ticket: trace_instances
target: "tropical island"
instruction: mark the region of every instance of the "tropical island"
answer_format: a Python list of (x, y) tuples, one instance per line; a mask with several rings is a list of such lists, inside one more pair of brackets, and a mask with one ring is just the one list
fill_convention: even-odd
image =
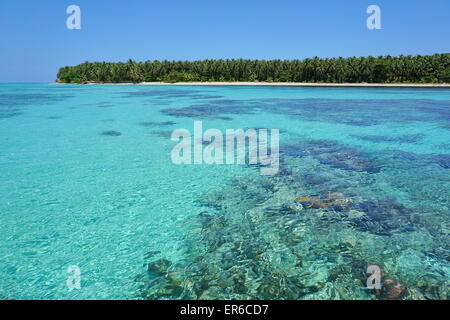
[(57, 82), (74, 84), (107, 83), (195, 83), (259, 83), (272, 84), (276, 83), (331, 84), (384, 84), (389, 85), (400, 84), (437, 85), (450, 83), (450, 53), (429, 55), (402, 55), (397, 57), (387, 56), (374, 57), (322, 58), (315, 57), (302, 60), (254, 60), (242, 59), (183, 61), (155, 61), (137, 62), (130, 59), (126, 62), (86, 62), (76, 66), (65, 66), (60, 69), (57, 76)]

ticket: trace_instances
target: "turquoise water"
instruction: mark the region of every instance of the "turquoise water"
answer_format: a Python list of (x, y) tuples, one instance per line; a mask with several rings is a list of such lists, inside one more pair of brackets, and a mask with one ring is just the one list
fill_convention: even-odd
[[(378, 264), (385, 277), (395, 281), (403, 299), (449, 299), (450, 268), (450, 89), (315, 88), (198, 86), (92, 86), (37, 84), (1, 84), (0, 89), (0, 299), (211, 299), (226, 298), (249, 299), (374, 299), (394, 296), (396, 290), (376, 293), (365, 287), (367, 264)], [(204, 129), (280, 128), (280, 173), (274, 176), (261, 176), (258, 167), (243, 165), (173, 165), (169, 154), (176, 143), (170, 140), (170, 133), (177, 128), (193, 129), (193, 120), (202, 120)], [(80, 266), (82, 288), (69, 291), (66, 282), (70, 265)]]

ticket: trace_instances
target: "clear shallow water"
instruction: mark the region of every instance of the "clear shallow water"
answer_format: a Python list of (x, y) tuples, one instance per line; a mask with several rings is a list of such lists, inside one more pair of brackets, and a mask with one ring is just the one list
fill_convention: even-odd
[[(0, 297), (14, 299), (165, 299), (169, 298), (374, 299), (376, 294), (364, 288), (367, 264), (380, 264), (386, 276), (406, 287), (404, 299), (447, 299), (450, 274), (450, 221), (450, 90), (408, 89), (144, 86), (93, 86), (0, 84), (0, 256)], [(246, 166), (173, 165), (169, 154), (175, 143), (169, 140), (171, 131), (177, 128), (193, 129), (193, 120), (203, 120), (204, 128), (280, 128), (281, 168), (278, 176), (260, 177), (258, 168)], [(81, 289), (69, 291), (66, 285), (68, 265), (78, 265), (81, 270)]]

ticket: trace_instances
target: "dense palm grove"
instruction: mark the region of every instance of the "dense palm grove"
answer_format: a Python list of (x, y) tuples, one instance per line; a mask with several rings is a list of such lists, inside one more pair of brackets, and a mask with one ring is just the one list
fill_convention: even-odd
[(167, 82), (190, 81), (256, 81), (279, 82), (315, 82), (338, 83), (356, 83), (360, 82), (375, 83), (450, 83), (450, 53), (425, 56), (398, 56), (335, 58), (322, 59), (317, 57), (311, 59), (297, 60), (247, 60), (243, 59), (223, 60), (177, 61), (156, 61), (136, 62), (132, 60), (117, 63), (99, 62), (90, 63), (86, 62), (77, 66), (67, 66), (60, 69), (58, 73), (58, 81), (65, 83), (84, 83), (91, 82), (106, 83), (131, 82), (135, 83), (142, 82), (162, 81)]

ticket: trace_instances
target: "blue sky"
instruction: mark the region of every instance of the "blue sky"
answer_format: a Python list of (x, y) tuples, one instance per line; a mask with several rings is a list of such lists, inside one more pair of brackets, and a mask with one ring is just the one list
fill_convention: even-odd
[[(322, 57), (415, 54), (426, 54), (450, 52), (450, 0), (229, 0), (5, 0), (0, 0), (0, 82), (49, 82), (55, 80), (58, 67), (78, 64), (85, 61), (124, 61), (130, 58), (137, 60), (191, 60), (212, 58), (292, 59), (317, 56)], [(380, 6), (382, 13), (382, 30), (370, 30), (366, 29), (367, 7), (373, 4)], [(66, 25), (66, 9), (71, 3), (81, 7), (81, 30), (67, 30)]]

